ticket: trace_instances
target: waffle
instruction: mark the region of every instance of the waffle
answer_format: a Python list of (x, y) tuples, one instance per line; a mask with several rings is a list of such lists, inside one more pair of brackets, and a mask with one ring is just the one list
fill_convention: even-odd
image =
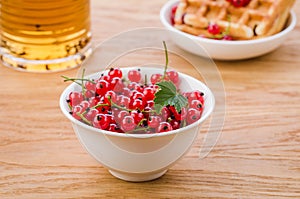
[(243, 7), (234, 7), (232, 4), (225, 0), (181, 0), (175, 13), (174, 20), (174, 27), (180, 30), (197, 36), (202, 35), (208, 37), (213, 36), (208, 33), (207, 28), (210, 23), (214, 23), (218, 25), (224, 33), (225, 31), (236, 40), (246, 40), (259, 38), (269, 36), (281, 31), (284, 27), (289, 16), (289, 12), (295, 1), (296, 0), (251, 0), (247, 6)]

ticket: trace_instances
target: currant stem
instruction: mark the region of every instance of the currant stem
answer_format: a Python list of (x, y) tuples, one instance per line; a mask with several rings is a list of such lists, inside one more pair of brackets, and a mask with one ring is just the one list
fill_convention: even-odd
[(146, 86), (148, 82), (147, 78), (147, 74), (145, 74), (145, 79), (144, 83)]
[[(85, 110), (82, 114), (83, 115), (87, 113), (89, 111), (87, 110), (95, 109), (102, 106), (109, 106), (109, 104), (98, 104)], [(70, 107), (70, 109), (71, 109), (71, 108)]]
[(143, 127), (139, 128), (136, 128), (130, 131), (124, 132), (128, 134), (129, 133), (131, 133), (141, 131), (146, 131), (150, 129), (150, 127)]
[(121, 79), (123, 83), (124, 81), (127, 85), (128, 84), (131, 82), (129, 80), (124, 77), (124, 78)]
[(109, 106), (109, 104), (98, 104), (94, 106), (89, 109), (93, 109), (94, 108), (95, 109), (102, 106)]
[(165, 52), (165, 64), (164, 73), (162, 79), (163, 81), (165, 78), (166, 74), (169, 60), (168, 59), (168, 52), (167, 47), (165, 41), (163, 41), (164, 48)]
[(71, 81), (76, 83), (80, 85), (81, 87), (81, 83), (77, 82), (78, 81), (86, 81), (90, 82), (94, 84), (96, 84), (96, 82), (92, 80), (83, 78), (70, 78), (62, 75), (61, 77), (65, 79), (64, 82)]
[(139, 126), (145, 121), (148, 121), (146, 120), (148, 119), (144, 118), (140, 121), (138, 121), (140, 122), (136, 125)]
[(70, 111), (71, 109), (72, 111), (72, 105), (71, 107), (70, 103), (67, 103)]
[(83, 85), (75, 80), (78, 80), (74, 78), (69, 78), (65, 76), (60, 76), (65, 79), (64, 82), (71, 81), (81, 86)]
[(180, 127), (185, 127), (186, 125), (186, 120), (182, 120), (184, 121), (182, 122)]
[(85, 96), (85, 91), (86, 93), (84, 83), (83, 79), (84, 79), (85, 70), (84, 68), (82, 72), (81, 83), (82, 91), (82, 95)]
[(150, 110), (146, 111), (144, 110), (140, 112), (145, 113), (158, 113), (154, 110)]
[(78, 112), (77, 114), (83, 121), (89, 125), (92, 125), (92, 123), (86, 119), (83, 115), (84, 114), (82, 114)]
[(133, 110), (129, 109), (128, 109), (124, 107), (120, 106), (116, 104), (111, 100), (110, 96), (108, 96), (108, 100), (110, 101), (111, 105), (111, 107), (115, 107), (121, 109), (121, 110), (125, 110), (129, 112)]

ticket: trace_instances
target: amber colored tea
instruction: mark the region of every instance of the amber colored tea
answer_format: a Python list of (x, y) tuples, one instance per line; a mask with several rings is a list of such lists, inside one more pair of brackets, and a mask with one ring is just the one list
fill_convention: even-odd
[(0, 7), (1, 11), (0, 16), (1, 61), (7, 66), (13, 67), (20, 70), (41, 72), (62, 70), (75, 67), (81, 64), (84, 59), (90, 54), (90, 41), (91, 37), (90, 28), (90, 9), (89, 0), (0, 0)]

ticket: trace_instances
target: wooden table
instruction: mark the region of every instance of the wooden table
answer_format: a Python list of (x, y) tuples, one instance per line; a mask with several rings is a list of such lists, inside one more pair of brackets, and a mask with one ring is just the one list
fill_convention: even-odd
[[(58, 104), (59, 96), (67, 84), (62, 81), (61, 75), (76, 76), (77, 69), (59, 73), (45, 74), (23, 73), (1, 66), (0, 73), (0, 198), (156, 198), (300, 198), (300, 22), (284, 44), (277, 50), (264, 56), (249, 60), (228, 62), (216, 61), (224, 83), (226, 94), (226, 114), (224, 128), (216, 145), (209, 155), (203, 159), (198, 158), (206, 125), (188, 154), (175, 165), (162, 177), (153, 181), (141, 183), (130, 183), (115, 178), (83, 149), (76, 137), (69, 122), (62, 114)], [(136, 0), (123, 1), (119, 0), (92, 0), (92, 19), (94, 42), (100, 42), (113, 35), (133, 28), (149, 26), (162, 27), (159, 18), (159, 11), (165, 0), (140, 1)], [(293, 8), (300, 17), (300, 1)]]

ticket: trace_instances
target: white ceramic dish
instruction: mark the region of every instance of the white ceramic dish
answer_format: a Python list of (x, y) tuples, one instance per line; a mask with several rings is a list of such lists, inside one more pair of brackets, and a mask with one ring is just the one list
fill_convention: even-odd
[[(105, 167), (109, 169), (110, 173), (118, 178), (128, 181), (145, 181), (154, 179), (159, 177), (165, 173), (169, 167), (181, 158), (188, 150), (197, 137), (200, 125), (212, 112), (215, 102), (212, 92), (200, 81), (184, 74), (178, 73), (181, 80), (180, 88), (183, 90), (200, 90), (205, 93), (205, 107), (201, 119), (194, 123), (183, 128), (163, 133), (155, 134), (129, 134), (117, 133), (101, 130), (87, 125), (73, 118), (69, 113), (69, 109), (66, 100), (70, 92), (75, 90), (79, 91), (81, 87), (73, 83), (66, 88), (61, 95), (60, 100), (60, 107), (63, 113), (72, 123), (75, 132), (81, 143), (88, 152)], [(162, 69), (145, 67), (141, 69), (142, 73), (150, 75), (154, 73), (162, 72)], [(123, 68), (123, 73), (127, 73), (130, 68)], [(91, 78), (99, 77), (99, 74), (92, 74)]]
[(288, 23), (286, 28), (280, 32), (274, 35), (264, 38), (254, 40), (236, 41), (230, 41), (216, 40), (199, 37), (180, 31), (175, 28), (171, 25), (170, 20), (171, 8), (179, 2), (178, 0), (171, 0), (166, 3), (162, 8), (160, 14), (160, 19), (163, 25), (170, 31), (170, 35), (173, 41), (181, 48), (194, 54), (215, 59), (224, 60), (235, 60), (251, 58), (259, 56), (270, 52), (274, 50), (280, 46), (285, 40), (288, 35), (294, 28), (296, 24), (296, 17), (295, 12), (291, 11)]

